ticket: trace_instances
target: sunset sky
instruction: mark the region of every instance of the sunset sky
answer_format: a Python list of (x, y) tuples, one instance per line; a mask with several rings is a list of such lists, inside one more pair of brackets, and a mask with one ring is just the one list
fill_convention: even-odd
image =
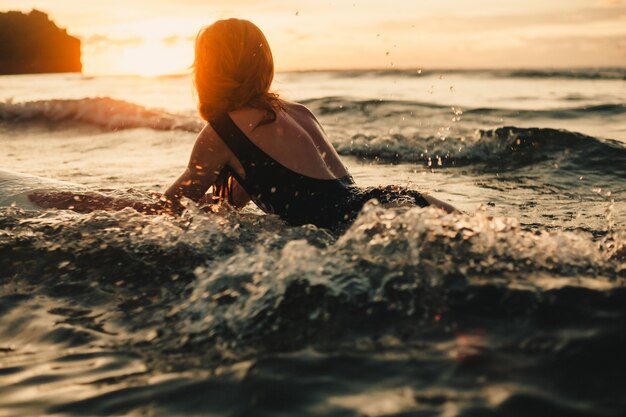
[(272, 47), (278, 71), (313, 69), (366, 68), (532, 68), (626, 66), (626, 0), (530, 0), (518, 1), (496, 0), (356, 0), (335, 1), (323, 0), (123, 0), (0, 0), (0, 11), (17, 10), (28, 12), (34, 7), (47, 13), (57, 24), (82, 40), (84, 72), (88, 74), (134, 73), (147, 75), (182, 72), (191, 64), (193, 39), (199, 28), (221, 18), (234, 17), (251, 19), (264, 31)]

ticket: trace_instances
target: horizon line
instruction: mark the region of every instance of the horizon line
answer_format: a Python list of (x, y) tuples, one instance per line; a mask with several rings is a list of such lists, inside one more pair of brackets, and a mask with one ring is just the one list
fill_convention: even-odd
[[(485, 67), (472, 67), (468, 68), (456, 67), (413, 67), (397, 68), (379, 67), (357, 68), (323, 68), (299, 69), (277, 70), (276, 74), (312, 73), (349, 72), (363, 73), (372, 72), (384, 72), (391, 73), (395, 72), (399, 73), (406, 72), (490, 72), (509, 71), (611, 71), (626, 71), (626, 66), (565, 66), (561, 67), (555, 66), (550, 67), (497, 67), (493, 68)], [(86, 76), (136, 76), (146, 78), (156, 78), (179, 77), (191, 75), (191, 71), (168, 73), (153, 75), (147, 75), (128, 73), (80, 73)]]
[[(347, 73), (352, 72), (357, 73), (380, 72), (388, 73), (427, 72), (492, 72), (539, 71), (543, 72), (554, 71), (626, 71), (626, 66), (600, 66), (596, 67), (590, 66), (554, 66), (550, 67), (497, 67), (493, 68), (485, 67), (472, 67), (468, 68), (456, 67), (414, 67), (396, 68), (380, 67), (358, 68), (322, 68), (278, 70), (275, 74), (322, 73)], [(185, 71), (150, 75), (145, 75), (133, 73), (114, 72), (108, 73), (62, 72), (42, 73), (2, 74), (0, 76), (48, 75), (76, 74), (88, 77), (130, 77), (153, 78), (183, 77), (191, 75), (191, 71)]]

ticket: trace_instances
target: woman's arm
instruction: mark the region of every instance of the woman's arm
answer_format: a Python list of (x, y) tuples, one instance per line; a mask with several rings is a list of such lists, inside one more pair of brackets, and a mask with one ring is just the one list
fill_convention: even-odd
[(180, 200), (185, 197), (197, 202), (203, 197), (218, 175), (227, 164), (232, 154), (208, 124), (199, 134), (192, 150), (188, 165), (183, 173), (155, 203), (149, 203), (121, 198), (115, 198), (97, 194), (76, 194), (67, 192), (47, 193), (34, 193), (29, 196), (30, 200), (44, 208), (51, 208), (68, 209), (80, 212), (87, 212), (95, 210), (120, 210), (128, 206), (145, 214), (179, 213), (186, 209)]
[[(199, 134), (192, 151), (188, 165), (185, 171), (156, 202), (145, 202), (123, 198), (112, 197), (96, 193), (75, 193), (67, 191), (53, 192), (33, 192), (28, 196), (31, 201), (43, 208), (66, 209), (85, 213), (97, 210), (117, 211), (129, 207), (146, 214), (181, 213), (185, 207), (180, 203), (180, 199), (185, 197), (197, 202), (201, 199), (212, 184), (221, 170), (227, 165), (232, 154), (226, 146), (210, 128), (205, 127)], [(242, 188), (238, 186), (233, 192), (234, 203), (235, 207), (243, 207), (250, 199)]]
[(149, 202), (109, 196), (95, 192), (89, 193), (77, 193), (69, 191), (35, 191), (28, 195), (29, 200), (42, 208), (51, 208), (75, 211), (81, 213), (88, 213), (96, 210), (113, 211), (118, 211), (128, 207), (145, 214), (173, 214), (182, 212), (185, 208), (176, 201), (170, 201), (163, 197), (155, 202)]
[(208, 125), (199, 134), (192, 151), (188, 165), (183, 173), (168, 189), (165, 193), (165, 197), (169, 200), (178, 202), (181, 198), (185, 197), (197, 202), (204, 196), (208, 189), (215, 181), (218, 175), (229, 162), (230, 152), (226, 146)]

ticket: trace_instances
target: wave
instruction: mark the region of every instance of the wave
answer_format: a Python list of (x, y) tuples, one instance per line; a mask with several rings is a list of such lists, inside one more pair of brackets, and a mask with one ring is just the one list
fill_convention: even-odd
[[(103, 129), (112, 130), (135, 128), (148, 128), (156, 130), (177, 130), (189, 132), (198, 132), (204, 124), (194, 115), (168, 112), (164, 110), (147, 108), (137, 104), (107, 97), (44, 100), (24, 102), (0, 101), (0, 123), (11, 124), (81, 124), (95, 126)], [(455, 107), (433, 103), (413, 101), (368, 99), (364, 100), (332, 96), (302, 101), (314, 112), (321, 117), (335, 115), (364, 117), (371, 121), (395, 116), (428, 117), (438, 117), (446, 124), (459, 109)], [(526, 120), (547, 118), (556, 119), (573, 119), (592, 116), (603, 117), (626, 115), (626, 104), (607, 103), (598, 105), (555, 109), (526, 110), (487, 108), (462, 109), (463, 118), (475, 116), (488, 116)]]
[(589, 106), (572, 107), (551, 109), (528, 110), (508, 109), (480, 108), (467, 109), (463, 111), (463, 115), (474, 114), (485, 115), (487, 114), (502, 117), (524, 119), (541, 118), (564, 119), (576, 119), (581, 117), (598, 116), (611, 116), (626, 115), (626, 105), (617, 103), (608, 103)]
[(626, 80), (626, 69), (620, 68), (613, 69), (582, 69), (560, 70), (527, 70), (505, 71), (499, 72), (503, 76), (517, 78), (559, 78), (570, 79), (593, 80)]
[[(624, 243), (617, 234), (612, 250), (594, 241), (590, 235), (576, 232), (524, 230), (516, 219), (485, 216), (482, 212), (472, 216), (448, 215), (437, 209), (403, 208), (386, 209), (373, 202), (367, 204), (353, 225), (339, 239), (313, 226), (289, 227), (274, 217), (233, 213), (215, 217), (189, 212), (181, 218), (141, 215), (128, 209), (117, 213), (97, 212), (85, 215), (49, 211), (44, 217), (15, 209), (1, 209), (0, 255), (0, 264), (5, 283), (12, 277), (23, 277), (32, 285), (76, 285), (88, 293), (122, 291), (125, 297), (146, 296), (152, 307), (127, 316), (131, 326), (146, 325), (153, 309), (177, 322), (176, 328), (163, 329), (160, 341), (165, 349), (190, 342), (197, 347), (208, 342), (214, 350), (229, 349), (242, 342), (250, 349), (270, 349), (277, 344), (290, 348), (332, 336), (335, 327), (377, 332), (370, 324), (378, 323), (389, 329), (390, 317), (433, 321), (435, 314), (463, 314), (469, 310), (495, 318), (514, 315), (523, 317), (538, 309), (550, 309), (556, 304), (578, 313), (597, 301), (600, 315), (609, 296), (624, 298), (621, 263), (615, 256), (615, 248)], [(588, 293), (589, 303), (579, 305), (579, 292)], [(576, 322), (576, 314), (560, 317), (561, 323)], [(559, 288), (577, 288), (575, 295)], [(551, 276), (545, 283), (536, 277)], [(373, 320), (364, 327), (363, 317)]]
[[(357, 220), (343, 236), (326, 248), (315, 247), (304, 240), (288, 241), (279, 252), (261, 247), (232, 255), (229, 260), (211, 268), (202, 267), (195, 270), (194, 291), (182, 309), (187, 315), (193, 332), (215, 328), (229, 328), (237, 338), (257, 337), (275, 327), (293, 332), (309, 326), (322, 326), (340, 320), (355, 320), (340, 326), (346, 328), (356, 327), (365, 315), (373, 319), (378, 315), (418, 316), (427, 315), (439, 307), (441, 292), (458, 290), (466, 296), (461, 305), (474, 298), (467, 293), (485, 290), (471, 287), (472, 276), (516, 276), (541, 291), (527, 274), (549, 273), (553, 276), (569, 277), (594, 273), (615, 275), (612, 265), (593, 242), (575, 233), (563, 232), (535, 233), (523, 230), (514, 218), (488, 218), (479, 213), (475, 217), (462, 218), (446, 215), (435, 209), (388, 210), (373, 202), (365, 207)], [(530, 297), (516, 315), (540, 300)], [(501, 306), (497, 310), (508, 310)]]
[(0, 123), (22, 124), (35, 123), (53, 124), (68, 123), (76, 123), (95, 126), (109, 130), (115, 130), (133, 128), (148, 128), (156, 130), (180, 130), (190, 132), (197, 132), (203, 127), (196, 117), (170, 113), (163, 110), (146, 108), (140, 105), (107, 97), (96, 97), (94, 98), (45, 100), (15, 103), (11, 101), (0, 102)]
[[(473, 135), (447, 137), (414, 135), (403, 133), (377, 134), (354, 134), (348, 137), (339, 135), (332, 141), (339, 153), (366, 159), (391, 163), (407, 162), (424, 164), (432, 168), (462, 166), (477, 164), (490, 165), (497, 169), (523, 166), (546, 160), (559, 159), (560, 167), (578, 169), (597, 169), (626, 177), (626, 149), (620, 142), (601, 139), (570, 131), (545, 128), (526, 128), (507, 126), (489, 130), (479, 130)], [(147, 128), (156, 130), (198, 132), (203, 124), (196, 116), (172, 113), (106, 97), (70, 100), (47, 100), (18, 103), (7, 101), (0, 104), (0, 123), (16, 125), (39, 124), (62, 126), (80, 124), (111, 130)], [(303, 102), (321, 117), (341, 114), (346, 118), (353, 117), (349, 124), (358, 128), (361, 119), (389, 124), (384, 118), (408, 115), (423, 117), (439, 117), (449, 120), (450, 107), (431, 103), (385, 100), (357, 100), (339, 97), (326, 97)], [(614, 115), (626, 114), (626, 104), (607, 104), (590, 107), (532, 111), (501, 110), (485, 108), (465, 110), (462, 117), (469, 117), (473, 114), (502, 116), (511, 112), (510, 117), (529, 118), (541, 115), (553, 118), (581, 117), (585, 114)]]
[[(0, 387), (15, 394), (0, 405), (10, 415), (127, 413), (161, 404), (157, 415), (204, 414), (214, 409), (216, 415), (242, 414), (241, 404), (249, 404), (248, 415), (285, 413), (300, 415), (313, 408), (335, 415), (391, 415), (387, 405), (372, 412), (356, 407), (355, 392), (371, 397), (374, 392), (388, 404), (390, 388), (401, 387), (409, 399), (408, 414), (434, 407), (439, 415), (451, 404), (465, 415), (508, 415), (522, 408), (522, 415), (617, 415), (625, 407), (622, 399), (626, 316), (625, 264), (615, 257), (615, 251), (586, 233), (524, 229), (515, 219), (489, 216), (481, 212), (473, 216), (449, 215), (434, 209), (387, 209), (370, 202), (353, 225), (339, 238), (314, 227), (289, 227), (275, 217), (236, 213), (213, 217), (188, 211), (182, 217), (144, 216), (130, 210), (81, 214), (56, 211), (38, 213), (0, 207), (0, 307), (3, 317), (0, 335), (5, 360)], [(504, 385), (509, 387), (496, 404), (484, 394)], [(191, 374), (200, 384), (195, 389), (183, 380)], [(597, 380), (592, 390), (580, 381)], [(328, 398), (347, 401), (335, 406)], [(614, 239), (623, 245), (623, 236)]]
[(530, 78), (596, 80), (626, 80), (626, 68), (588, 69), (573, 69), (551, 70), (534, 69), (506, 70), (472, 69), (467, 70), (455, 69), (415, 69), (375, 69), (353, 70), (330, 70), (296, 71), (300, 73), (312, 73), (323, 74), (335, 78), (361, 78), (370, 77), (374, 78), (389, 77), (401, 77), (408, 78), (436, 76), (457, 74), (459, 75), (489, 77), (504, 78)]
[(562, 168), (583, 169), (597, 169), (620, 176), (626, 177), (626, 148), (622, 143), (611, 140), (604, 140), (574, 132), (545, 128), (522, 128), (507, 126), (489, 130), (481, 130), (471, 137), (449, 137), (443, 140), (439, 137), (408, 136), (403, 134), (377, 135), (356, 134), (348, 141), (336, 144), (337, 150), (341, 154), (391, 163), (407, 162), (424, 163), (433, 168), (448, 167), (457, 167), (478, 164), (488, 165), (496, 169), (521, 167), (545, 160), (559, 160), (559, 164)]
[(395, 100), (372, 99), (362, 100), (345, 97), (335, 96), (303, 100), (302, 103), (310, 108), (315, 114), (324, 115), (329, 115), (343, 113), (357, 113), (369, 115), (375, 112), (379, 112), (388, 114), (395, 113), (412, 113), (424, 109), (442, 109), (449, 110), (450, 106), (431, 103), (413, 101)]
[[(320, 115), (357, 114), (374, 117), (387, 117), (393, 115), (402, 115), (419, 116), (426, 112), (435, 112), (440, 111), (447, 117), (458, 107), (432, 103), (415, 101), (374, 99), (362, 100), (338, 96), (331, 96), (301, 101), (306, 105), (311, 108), (313, 112)], [(626, 115), (626, 105), (621, 103), (605, 103), (596, 105), (532, 110), (482, 107), (461, 109), (464, 117), (471, 115), (489, 115), (504, 118), (528, 119), (537, 118), (552, 118), (557, 119), (576, 118), (594, 116), (613, 116)]]

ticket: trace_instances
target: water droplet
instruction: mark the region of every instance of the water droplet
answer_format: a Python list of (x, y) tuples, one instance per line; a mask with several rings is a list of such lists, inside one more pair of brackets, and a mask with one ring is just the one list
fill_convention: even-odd
[(149, 342), (150, 341), (154, 340), (158, 335), (158, 331), (153, 329), (146, 334), (145, 340)]

